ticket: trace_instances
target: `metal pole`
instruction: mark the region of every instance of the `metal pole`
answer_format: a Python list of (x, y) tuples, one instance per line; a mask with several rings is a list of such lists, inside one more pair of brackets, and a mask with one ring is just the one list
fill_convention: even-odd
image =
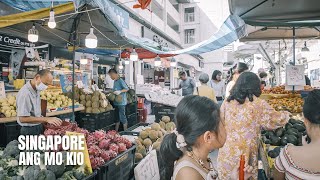
[(73, 33), (73, 52), (72, 69), (73, 69), (72, 72), (72, 120), (74, 123), (75, 119), (75, 87), (74, 89), (75, 83), (75, 48), (76, 48), (75, 46), (77, 37), (77, 33), (76, 28)]
[(296, 47), (295, 49), (296, 45), (295, 40), (296, 40), (295, 33), (295, 27), (293, 27), (293, 65), (295, 65), (296, 58), (295, 55), (295, 51)]
[[(296, 39), (295, 34), (295, 27), (293, 27), (293, 65), (295, 66), (296, 57), (295, 56), (295, 51), (296, 47), (295, 40)], [(295, 90), (295, 86), (293, 86), (293, 92)]]

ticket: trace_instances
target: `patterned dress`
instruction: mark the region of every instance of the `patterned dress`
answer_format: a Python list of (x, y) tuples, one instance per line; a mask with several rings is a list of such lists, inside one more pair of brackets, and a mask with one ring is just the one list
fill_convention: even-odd
[(260, 133), (260, 128), (269, 129), (275, 129), (282, 126), (288, 122), (290, 113), (286, 112), (278, 112), (273, 108), (265, 101), (261, 99), (254, 97), (254, 101), (251, 102), (247, 99), (245, 103), (241, 104), (234, 100), (229, 102), (225, 101), (221, 107), (221, 116), (222, 120), (225, 124), (227, 135), (226, 142), (223, 147), (219, 149), (218, 160), (218, 169), (219, 179), (224, 180), (229, 180), (232, 170), (240, 163), (240, 155), (249, 153), (250, 160), (249, 161), (249, 165), (253, 166), (255, 175), (254, 174), (253, 179), (258, 179), (258, 142), (257, 140)]

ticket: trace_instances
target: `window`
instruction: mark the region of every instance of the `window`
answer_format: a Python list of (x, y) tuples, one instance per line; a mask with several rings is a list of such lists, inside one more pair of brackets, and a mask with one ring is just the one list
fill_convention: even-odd
[(184, 16), (185, 22), (194, 22), (195, 21), (194, 8), (194, 7), (190, 8), (185, 8), (185, 15)]
[(185, 44), (191, 44), (195, 43), (195, 29), (186, 29), (185, 32)]

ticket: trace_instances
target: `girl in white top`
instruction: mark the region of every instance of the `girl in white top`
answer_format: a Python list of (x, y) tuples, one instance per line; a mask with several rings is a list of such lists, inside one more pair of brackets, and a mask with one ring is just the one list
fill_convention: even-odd
[(222, 74), (219, 70), (215, 70), (212, 75), (212, 80), (210, 82), (210, 86), (215, 92), (215, 96), (216, 94), (217, 101), (222, 101), (225, 93), (225, 83), (222, 79)]
[(303, 108), (303, 113), (305, 118), (303, 123), (305, 124), (307, 133), (311, 140), (309, 144), (303, 142), (303, 146), (298, 146), (288, 145), (283, 148), (280, 154), (277, 158), (275, 162), (275, 167), (276, 169), (274, 177), (275, 180), (300, 180), (304, 179), (309, 180), (320, 180), (320, 116), (320, 90), (313, 90), (308, 96), (305, 100)]
[(249, 69), (247, 65), (247, 64), (240, 62), (238, 63), (234, 66), (234, 67), (230, 69), (228, 73), (230, 74), (230, 78), (229, 78), (230, 80), (228, 84), (227, 85), (226, 90), (226, 94), (225, 98), (229, 97), (231, 89), (232, 89), (241, 73), (247, 71)]
[[(161, 173), (160, 175), (161, 179), (168, 180), (210, 180), (217, 179), (217, 174), (208, 156), (211, 151), (222, 147), (226, 140), (226, 132), (223, 124), (220, 120), (220, 114), (218, 105), (208, 98), (200, 96), (190, 95), (183, 98), (178, 105), (176, 109), (176, 115), (175, 113), (177, 127), (173, 132), (166, 135), (163, 140), (160, 148), (159, 157), (160, 163), (163, 167), (160, 166)], [(245, 180), (252, 176), (252, 167), (245, 164)], [(232, 179), (239, 179), (239, 171), (236, 167), (232, 173)]]

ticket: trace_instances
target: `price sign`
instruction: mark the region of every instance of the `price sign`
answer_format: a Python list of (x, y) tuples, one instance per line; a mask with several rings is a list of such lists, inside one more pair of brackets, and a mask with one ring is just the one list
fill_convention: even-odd
[(134, 169), (135, 177), (136, 180), (160, 180), (159, 168), (158, 166), (157, 155), (155, 150), (152, 150)]
[(3, 81), (0, 81), (0, 100), (2, 98), (6, 98), (5, 90), (5, 86)]
[[(72, 81), (73, 83), (72, 73), (67, 73), (69, 74), (60, 74), (60, 82), (61, 88), (63, 92), (64, 93), (71, 92), (72, 90), (72, 85), (73, 87)], [(83, 86), (85, 87), (87, 86), (88, 78), (86, 74), (76, 73), (75, 76), (75, 82), (79, 85), (78, 81), (81, 81)]]
[(305, 69), (305, 66), (303, 65), (298, 65), (294, 66), (290, 65), (287, 65), (286, 68), (286, 79), (287, 85), (292, 86), (304, 86), (306, 84), (305, 79), (304, 73)]

